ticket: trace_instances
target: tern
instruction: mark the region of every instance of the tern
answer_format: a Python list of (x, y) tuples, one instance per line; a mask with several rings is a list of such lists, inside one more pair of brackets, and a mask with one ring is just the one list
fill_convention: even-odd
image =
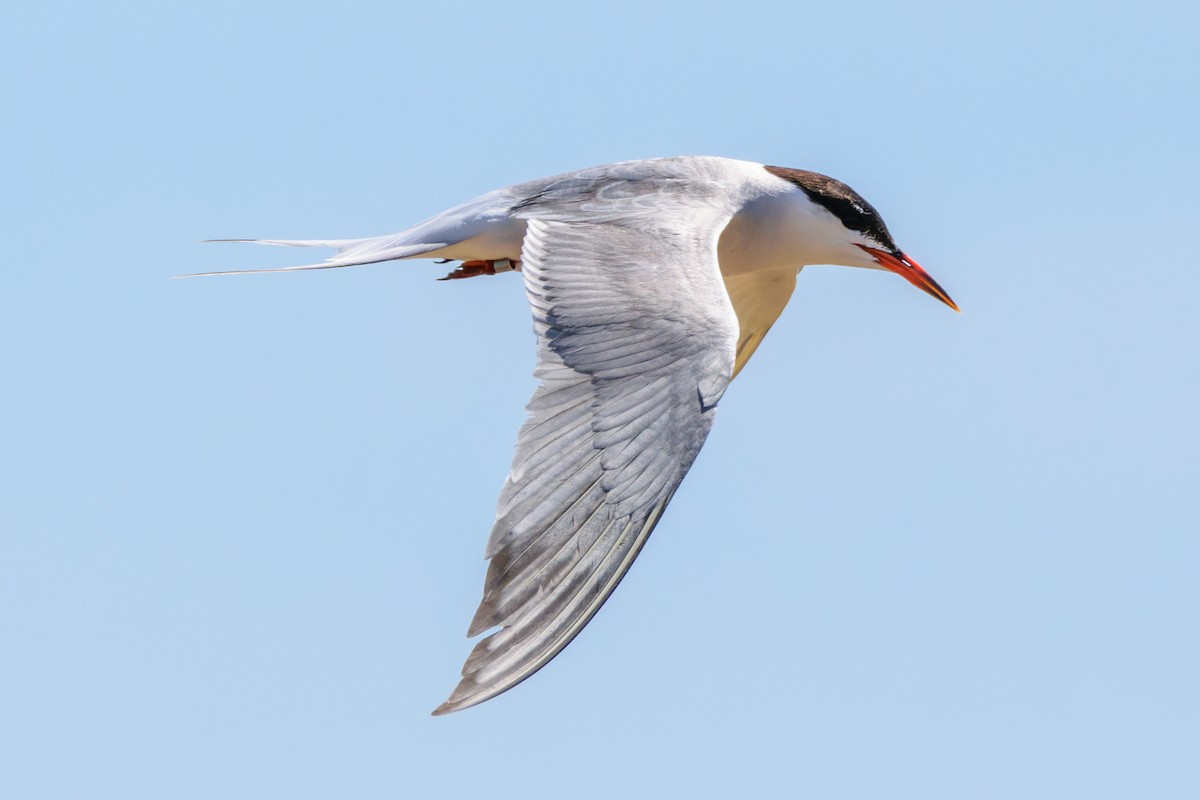
[(486, 549), (489, 561), (482, 600), (467, 632), (470, 637), (493, 631), (477, 643), (463, 666), (461, 681), (434, 715), (457, 711), (496, 697), (535, 673), (571, 642), (613, 592), (651, 534), (707, 437), (723, 392), (751, 357), (789, 300), (803, 265), (828, 264), (892, 271), (957, 311), (948, 293), (896, 244), (876, 209), (846, 184), (818, 173), (717, 157), (678, 157), (615, 163), (495, 189), (393, 235), (343, 240), (216, 240), (337, 249), (337, 254), (324, 262), (277, 269), (206, 273), (212, 275), (336, 268), (415, 258), (461, 262), (444, 280), (519, 271), (532, 312), (539, 383), (529, 403)]

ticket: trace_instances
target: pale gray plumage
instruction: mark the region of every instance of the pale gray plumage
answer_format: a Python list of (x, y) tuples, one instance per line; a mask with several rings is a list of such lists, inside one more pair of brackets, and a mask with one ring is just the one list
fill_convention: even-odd
[(504, 692), (545, 665), (581, 630), (625, 575), (704, 443), (724, 389), (755, 351), (786, 304), (804, 264), (829, 263), (894, 271), (954, 308), (953, 303), (929, 276), (897, 248), (873, 208), (844, 184), (814, 173), (721, 158), (685, 157), (618, 163), (497, 189), (392, 235), (350, 240), (257, 240), (266, 244), (334, 247), (339, 253), (322, 263), (259, 272), (336, 268), (396, 259), (433, 258), (470, 262), (448, 278), (488, 273), (488, 266), (520, 264), (536, 331), (539, 385), (530, 402), (485, 554), (490, 560), (482, 600), (468, 630), (471, 637), (498, 628), (474, 646), (455, 692), (433, 713), (444, 714), (474, 705)]
[(698, 453), (711, 427), (716, 405), (732, 374), (738, 328), (717, 264), (717, 239), (733, 210), (716, 192), (668, 191), (607, 172), (591, 180), (573, 179), (568, 185), (552, 185), (520, 205), (515, 212), (528, 221), (521, 266), (538, 341), (537, 391), (527, 408), (529, 416), (519, 435), (512, 471), (502, 491), (487, 554), (490, 559), (484, 597), (468, 632), (471, 636), (498, 625), (502, 629), (479, 642), (464, 667), (462, 682), (435, 714), (466, 708), (503, 692), (544, 665), (578, 633), (621, 580)]

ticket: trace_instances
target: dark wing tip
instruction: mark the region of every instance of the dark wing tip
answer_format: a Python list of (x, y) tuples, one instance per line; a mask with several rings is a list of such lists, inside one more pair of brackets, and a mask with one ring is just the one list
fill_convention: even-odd
[(504, 691), (496, 692), (488, 692), (488, 687), (480, 685), (469, 676), (465, 676), (451, 693), (448, 699), (431, 712), (432, 716), (442, 716), (468, 708), (481, 703)]

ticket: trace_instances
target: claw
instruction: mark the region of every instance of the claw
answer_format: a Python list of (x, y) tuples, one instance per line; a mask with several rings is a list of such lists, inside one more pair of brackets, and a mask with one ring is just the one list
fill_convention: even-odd
[(483, 275), (493, 275), (503, 272), (511, 271), (520, 269), (520, 262), (507, 259), (497, 259), (495, 260), (473, 260), (463, 262), (454, 270), (442, 278), (436, 279), (440, 281), (468, 278)]

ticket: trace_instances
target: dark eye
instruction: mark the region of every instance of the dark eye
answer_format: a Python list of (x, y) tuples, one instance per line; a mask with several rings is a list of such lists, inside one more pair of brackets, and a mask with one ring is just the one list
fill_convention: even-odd
[(815, 202), (819, 203), (833, 214), (849, 229), (865, 233), (871, 233), (872, 229), (879, 225), (879, 220), (873, 209), (869, 206), (849, 198), (822, 195), (813, 198)]
[(874, 240), (887, 249), (894, 250), (895, 245), (883, 221), (871, 205), (857, 196), (836, 197), (827, 195), (812, 198), (822, 205), (837, 217), (847, 229), (856, 231)]
[(887, 249), (895, 251), (896, 247), (885, 225), (873, 207), (856, 192), (844, 183), (818, 173), (779, 167), (767, 166), (767, 171), (790, 182), (804, 191), (812, 201), (827, 209), (848, 229), (856, 231), (874, 240)]

